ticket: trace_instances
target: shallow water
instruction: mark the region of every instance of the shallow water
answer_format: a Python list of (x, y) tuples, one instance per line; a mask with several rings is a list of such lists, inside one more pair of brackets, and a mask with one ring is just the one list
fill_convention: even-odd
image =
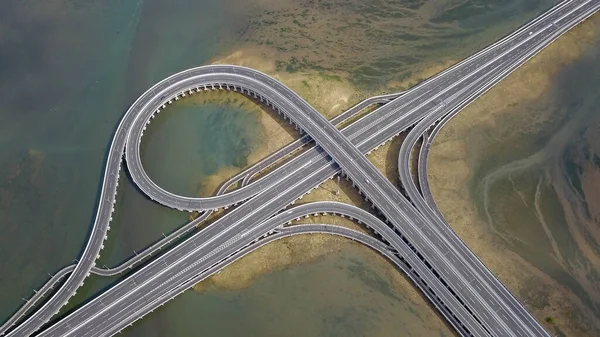
[[(178, 6), (168, 6), (158, 1), (123, 1), (111, 3), (52, 0), (41, 2), (9, 0), (3, 3), (0, 20), (0, 98), (3, 103), (0, 109), (0, 214), (3, 233), (0, 237), (0, 265), (6, 272), (0, 276), (0, 317), (5, 318), (22, 303), (21, 297), (27, 297), (48, 278), (47, 272), (53, 273), (77, 257), (93, 219), (105, 153), (115, 126), (130, 103), (146, 88), (168, 74), (187, 67), (203, 64), (215, 55), (221, 43), (226, 43), (228, 31), (215, 24), (220, 21), (223, 11), (219, 1), (180, 1)], [(130, 186), (124, 186), (118, 206), (119, 214), (113, 224), (115, 231), (125, 237), (114, 251), (122, 260), (122, 251), (128, 252), (147, 244), (163, 231), (181, 224), (186, 216), (149, 203)], [(123, 205), (136, 207), (136, 216), (122, 211)], [(147, 237), (143, 233), (156, 226)]]
[[(142, 160), (144, 165), (149, 167), (148, 174), (158, 185), (169, 191), (186, 196), (198, 196), (203, 178), (216, 173), (220, 167), (246, 167), (245, 159), (253, 148), (261, 139), (261, 127), (256, 115), (242, 110), (233, 104), (188, 104), (184, 101), (165, 110), (152, 122), (144, 134)], [(242, 96), (231, 93), (231, 98), (246, 99)]]
[[(573, 323), (592, 326), (591, 331), (600, 332), (600, 268), (597, 262), (600, 258), (598, 228), (598, 199), (591, 191), (599, 189), (594, 175), (598, 167), (594, 160), (600, 146), (598, 135), (600, 117), (598, 88), (600, 84), (600, 70), (597, 66), (597, 61), (600, 56), (600, 40), (597, 39), (580, 59), (562, 69), (548, 92), (540, 99), (515, 108), (513, 112), (524, 114), (534, 110), (536, 114), (556, 115), (552, 122), (533, 128), (519, 140), (528, 142), (527, 146), (521, 147), (511, 138), (501, 141), (495, 141), (487, 150), (494, 154), (491, 160), (484, 160), (474, 174), (471, 184), (472, 196), (478, 204), (480, 213), (492, 232), (498, 235), (506, 246), (546, 275), (566, 288), (566, 292), (573, 294), (582, 305), (571, 312)], [(536, 307), (543, 308), (549, 305), (543, 289), (529, 300)], [(512, 121), (498, 122), (500, 130), (507, 127)], [(525, 292), (519, 295), (525, 301)]]
[[(176, 71), (206, 63), (223, 51), (246, 43), (240, 32), (246, 7), (240, 1), (196, 0), (167, 1), (161, 0), (103, 2), (56, 0), (6, 0), (0, 13), (0, 126), (0, 266), (5, 272), (0, 275), (0, 319), (8, 317), (48, 276), (77, 257), (92, 223), (106, 151), (115, 127), (124, 112), (140, 93), (157, 81)], [(199, 109), (183, 106), (173, 108), (172, 117), (157, 118), (144, 142), (144, 161), (152, 177), (174, 191), (194, 195), (202, 178), (222, 166), (243, 164), (245, 151), (256, 138), (256, 120), (238, 110), (215, 106)], [(149, 201), (122, 175), (116, 211), (107, 243), (99, 264), (114, 265), (186, 221), (189, 215), (167, 209)], [(171, 335), (179, 324), (168, 324), (180, 309), (190, 305), (206, 309), (230, 304), (213, 290), (214, 301), (191, 303), (194, 293), (152, 315), (161, 325), (161, 331)], [(80, 301), (104, 286), (106, 281), (91, 281), (74, 302)], [(511, 16), (511, 25), (547, 7), (549, 1), (540, 1), (518, 20)], [(272, 321), (261, 315), (255, 324), (266, 330)], [(439, 45), (432, 55), (444, 59), (443, 46)], [(248, 309), (261, 307), (261, 303), (254, 301), (245, 303)], [(480, 38), (471, 47), (474, 51), (482, 43)], [(281, 306), (291, 299), (282, 296)], [(517, 1), (509, 1), (507, 5), (512, 9)], [(463, 29), (473, 29), (465, 20)], [(511, 27), (503, 26), (501, 32), (508, 32)], [(268, 288), (251, 291), (261, 292), (268, 293)], [(480, 20), (490, 13), (489, 7), (482, 16)], [(502, 34), (494, 30), (494, 37)], [(312, 310), (306, 303), (306, 311)]]

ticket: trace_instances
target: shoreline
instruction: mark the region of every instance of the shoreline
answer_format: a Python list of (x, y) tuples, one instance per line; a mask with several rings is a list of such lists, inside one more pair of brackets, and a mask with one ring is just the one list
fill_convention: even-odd
[[(215, 275), (200, 283), (195, 289), (200, 292), (209, 284), (213, 287), (225, 290), (241, 289), (249, 286), (257, 279), (264, 275), (292, 266), (317, 260), (340, 250), (349, 240), (323, 234), (321, 235), (299, 236), (276, 241), (249, 254), (222, 270), (219, 276)], [(241, 51), (237, 51), (228, 56), (218, 59), (213, 63), (230, 63), (254, 67), (282, 81), (291, 88), (298, 91), (306, 100), (330, 119), (361, 100), (363, 95), (356, 89), (352, 88), (346, 79), (331, 79), (315, 73), (283, 73), (275, 72), (275, 65)], [(249, 112), (257, 113), (262, 127), (262, 135), (285, 135), (266, 139), (249, 154), (248, 165), (254, 163), (298, 138), (299, 134), (293, 138), (287, 124), (271, 111), (261, 108)], [(339, 201), (351, 204), (371, 212), (371, 207), (358, 193), (349, 182), (342, 178), (338, 187), (337, 178), (326, 181), (318, 188), (296, 202), (298, 204), (321, 200)], [(368, 156), (374, 159), (378, 167), (391, 179), (397, 179), (397, 170), (389, 169), (398, 165), (393, 152), (399, 149), (401, 137), (397, 137)], [(315, 216), (292, 223), (329, 223), (348, 227), (368, 233), (366, 229), (353, 221), (333, 215)], [(205, 184), (202, 193), (208, 193), (225, 180), (244, 168), (225, 167), (207, 178), (210, 184)], [(242, 275), (231, 279), (244, 280), (235, 285), (222, 275), (228, 275), (227, 269), (235, 270)], [(268, 259), (270, 267), (258, 261)], [(272, 256), (288, 257), (272, 261)], [(334, 99), (341, 93), (345, 93), (341, 99)], [(322, 96), (325, 87), (329, 88), (327, 94)], [(366, 251), (371, 251), (368, 247), (360, 247)], [(273, 254), (266, 254), (262, 251), (269, 251)], [(353, 97), (352, 101), (347, 97)], [(290, 128), (295, 134), (294, 128)]]

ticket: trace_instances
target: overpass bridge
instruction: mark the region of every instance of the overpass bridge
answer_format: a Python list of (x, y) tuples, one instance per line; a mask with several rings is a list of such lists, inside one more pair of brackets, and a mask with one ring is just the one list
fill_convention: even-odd
[[(59, 292), (31, 317), (12, 331), (10, 335), (28, 335), (27, 331), (34, 331), (59, 308), (91, 270), (107, 230), (114, 199), (108, 192), (116, 188), (121, 157), (125, 151), (128, 167), (136, 183), (152, 198), (170, 207), (188, 210), (206, 210), (234, 205), (252, 198), (209, 228), (220, 228), (222, 232), (209, 231), (215, 236), (206, 237), (206, 231), (200, 232), (130, 277), (145, 277), (153, 279), (144, 286), (160, 284), (167, 293), (192, 277), (188, 273), (198, 273), (204, 265), (190, 258), (194, 255), (207, 261), (237, 244), (246, 244), (247, 238), (228, 237), (232, 228), (257, 234), (254, 228), (269, 229), (260, 226), (273, 214), (309, 191), (313, 187), (342, 169), (385, 216), (402, 242), (394, 242), (394, 248), (400, 253), (402, 244), (415, 253), (422, 268), (427, 268), (433, 274), (432, 283), (436, 278), (444, 287), (443, 294), (455, 298), (468, 314), (459, 332), (477, 335), (547, 335), (540, 326), (446, 226), (441, 226), (421, 209), (410, 204), (362, 156), (420, 120), (435, 121), (478, 96), (531, 56), (569, 28), (598, 10), (598, 1), (565, 1), (519, 30), (481, 52), (414, 88), (340, 132), (300, 98), (280, 83), (265, 75), (246, 68), (224, 66), (202, 67), (177, 74), (161, 82), (141, 96), (127, 113), (118, 128), (110, 151), (96, 224), (82, 257)], [(296, 158), (296, 167), (286, 164), (264, 177), (220, 198), (185, 198), (164, 191), (146, 176), (139, 158), (139, 143), (146, 125), (159, 109), (173, 99), (209, 88), (218, 87), (241, 91), (262, 99), (292, 120), (320, 145)], [(102, 315), (83, 308), (75, 312), (91, 314), (77, 326), (94, 326), (92, 322)], [(144, 288), (135, 286), (119, 299), (120, 304)], [(177, 266), (166, 266), (166, 256), (175, 259)], [(457, 281), (450, 284), (463, 285), (461, 290), (448, 286), (448, 280)], [(152, 276), (142, 274), (150, 266), (154, 267)], [(472, 276), (475, 282), (466, 280), (465, 275)], [(262, 205), (256, 211), (249, 205)], [(200, 240), (202, 232), (207, 241)], [(112, 313), (109, 308), (101, 313)], [(134, 301), (130, 306), (140, 304)], [(162, 262), (165, 266), (157, 267)]]

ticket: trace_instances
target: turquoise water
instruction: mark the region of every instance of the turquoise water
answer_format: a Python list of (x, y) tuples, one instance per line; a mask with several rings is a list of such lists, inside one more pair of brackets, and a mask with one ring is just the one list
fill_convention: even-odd
[[(246, 167), (245, 158), (249, 155), (251, 150), (260, 140), (262, 130), (256, 115), (242, 110), (232, 104), (208, 104), (200, 105), (184, 102), (169, 107), (156, 117), (144, 133), (142, 148), (142, 161), (148, 168), (148, 175), (160, 186), (174, 193), (190, 196), (197, 196), (204, 178), (215, 173), (222, 167)], [(231, 99), (246, 100), (238, 94), (230, 93)]]
[[(142, 161), (150, 177), (160, 186), (169, 191), (183, 195), (198, 196), (201, 183), (205, 177), (215, 173), (221, 167), (237, 167), (245, 165), (245, 157), (252, 146), (258, 142), (261, 129), (256, 115), (242, 110), (232, 105), (223, 104), (195, 105), (184, 101), (169, 107), (154, 119), (147, 129), (142, 140)], [(162, 233), (168, 233), (187, 222), (190, 214), (168, 209), (147, 199), (133, 184), (130, 179), (122, 179), (122, 187), (118, 194), (119, 203), (109, 237), (107, 248), (100, 259), (100, 265), (112, 266), (134, 255), (134, 250), (140, 251), (150, 243), (162, 237)]]
[(33, 287), (39, 287), (47, 277), (46, 272), (54, 272), (77, 256), (90, 225), (106, 148), (115, 125), (125, 108), (122, 94), (130, 47), (140, 16), (142, 2), (130, 1), (107, 6), (99, 3), (75, 5), (62, 1), (45, 1), (43, 5), (29, 1), (9, 1), (3, 3), (0, 19), (2, 23), (0, 57), (0, 99), (3, 103), (0, 109), (0, 196), (0, 215), (3, 233), (0, 237), (0, 265), (5, 271), (0, 278), (0, 317), (6, 317), (22, 302), (21, 297), (30, 297)]

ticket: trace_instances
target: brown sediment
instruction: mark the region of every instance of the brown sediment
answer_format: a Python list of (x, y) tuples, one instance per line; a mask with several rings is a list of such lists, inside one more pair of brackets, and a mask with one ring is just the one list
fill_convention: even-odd
[[(382, 93), (381, 91), (357, 90), (349, 79), (349, 74), (342, 72), (316, 69), (310, 67), (292, 72), (285, 71), (278, 62), (298, 54), (298, 52), (287, 54), (264, 45), (259, 47), (248, 46), (215, 60), (214, 63), (238, 64), (255, 68), (277, 78), (305, 99), (329, 119), (352, 105), (369, 96)], [(329, 254), (337, 252), (354, 243), (342, 238), (326, 235), (302, 235), (276, 241), (249, 254), (222, 270), (220, 274), (212, 276), (194, 287), (198, 291), (202, 291), (208, 287), (216, 287), (220, 289), (238, 289), (250, 286), (255, 280), (263, 275), (297, 264), (313, 261)], [(326, 182), (299, 201), (303, 203), (320, 200), (334, 200), (354, 204), (370, 211), (370, 205), (365, 202), (345, 180), (341, 180), (340, 194), (336, 195), (337, 185), (337, 178)], [(369, 158), (390, 180), (399, 185), (398, 178), (397, 157), (403, 137), (397, 137), (372, 153)], [(414, 75), (407, 76), (388, 84), (384, 91), (402, 90), (442, 70), (455, 62), (453, 61), (435, 63), (425, 62), (414, 67)], [(411, 298), (411, 302), (423, 307), (428, 306), (411, 284), (387, 262), (386, 273), (401, 292)], [(290, 138), (273, 136), (264, 138), (273, 146), (253, 149), (249, 163), (262, 158), (290, 142)], [(351, 221), (328, 215), (303, 219), (299, 222), (335, 224), (365, 231), (362, 227)], [(424, 321), (434, 327), (438, 334), (443, 324), (434, 312), (425, 308), (418, 312), (428, 318)], [(362, 246), (365, 251), (369, 251), (378, 263), (386, 263), (379, 255)], [(276, 128), (276, 124), (266, 125), (263, 120), (264, 130)], [(234, 174), (228, 172), (218, 177)]]
[[(429, 180), (434, 197), (440, 209), (453, 229), (514, 294), (525, 303), (535, 316), (551, 331), (569, 336), (594, 336), (599, 327), (589, 310), (582, 304), (580, 299), (567, 288), (506, 247), (503, 241), (496, 236), (485, 216), (479, 214), (475, 200), (467, 188), (477, 168), (494, 162), (511, 151), (521, 151), (526, 154), (534, 145), (526, 141), (541, 131), (556, 128), (566, 115), (566, 111), (550, 114), (551, 108), (539, 108), (536, 100), (541, 100), (552, 84), (555, 76), (564, 66), (573, 62), (583, 55), (586, 46), (593, 42), (600, 22), (600, 15), (595, 15), (566, 34), (524, 65), (455, 117), (444, 127), (436, 138), (429, 157)], [(600, 174), (586, 170), (591, 182)], [(592, 200), (597, 200), (597, 190), (588, 192)], [(489, 153), (490, 144), (495, 144), (500, 150)], [(511, 148), (510, 144), (518, 144), (522, 149)], [(515, 109), (521, 105), (528, 109)]]
[[(276, 241), (249, 254), (224, 269), (219, 275), (215, 275), (198, 284), (195, 289), (200, 291), (208, 286), (213, 286), (223, 289), (237, 289), (247, 287), (259, 276), (293, 265), (308, 262), (334, 252), (338, 252), (349, 240), (329, 235), (304, 235)], [(326, 111), (332, 112), (330, 118), (342, 111), (340, 107), (346, 108), (351, 104), (345, 99), (340, 101), (331, 100), (332, 92), (336, 93), (335, 86), (341, 84), (337, 80), (324, 82), (323, 77), (309, 74), (276, 74), (271, 64), (255, 56), (256, 51), (248, 53), (239, 51), (215, 62), (251, 66), (278, 78), (295, 90), (316, 107), (324, 107)], [(326, 200), (348, 203), (372, 212), (371, 205), (364, 200), (350, 182), (342, 178), (338, 182), (337, 176), (325, 182), (298, 201), (298, 204)], [(398, 185), (397, 155), (405, 135), (404, 133), (369, 154), (369, 159), (392, 181)], [(352, 220), (333, 215), (321, 215), (302, 219), (292, 223), (321, 223), (338, 225), (361, 231), (368, 234), (373, 234)], [(291, 139), (267, 138), (272, 146), (267, 150), (259, 148), (249, 156), (260, 159), (288, 143)], [(325, 90), (314, 84), (315, 80), (323, 85), (331, 81), (324, 103), (319, 100)], [(224, 176), (232, 176), (232, 172), (228, 170), (223, 174), (216, 173), (215, 181)], [(278, 128), (277, 124), (263, 124), (266, 129)], [(356, 92), (345, 85), (343, 92)], [(404, 281), (404, 275), (396, 275), (395, 279)], [(413, 289), (410, 296), (420, 297)], [(397, 273), (396, 268), (390, 268), (390, 274)], [(360, 246), (366, 251), (371, 249)], [(319, 89), (313, 91), (314, 86)], [(304, 84), (303, 81), (307, 81), (308, 85)]]
[[(304, 2), (274, 1), (268, 7), (252, 6), (252, 13), (245, 27), (239, 31), (239, 40), (251, 45), (270, 49), (275, 51), (268, 56), (276, 61), (276, 70), (283, 72), (320, 72), (350, 80), (370, 95), (391, 89), (403, 89), (444, 69), (455, 61), (439, 62), (443, 59), (457, 60), (474, 52), (482, 46), (504, 35), (527, 16), (534, 14), (526, 12), (509, 18), (503, 18), (502, 22), (489, 22), (485, 31), (470, 31), (458, 23), (463, 19), (447, 21), (436, 20), (456, 6), (450, 1), (428, 1), (410, 2), (386, 0), (374, 3), (362, 1), (308, 1)], [(248, 8), (245, 1), (243, 8)]]
[[(265, 48), (249, 48), (245, 50), (239, 50), (213, 61), (214, 64), (232, 64), (251, 67), (264, 72), (273, 76), (297, 92), (317, 109), (329, 118), (333, 117), (347, 108), (358, 96), (358, 92), (351, 87), (349, 83), (332, 80), (314, 73), (303, 73), (289, 74), (276, 72), (274, 63), (265, 59), (272, 51)], [(300, 137), (298, 131), (279, 116), (276, 112), (245, 97), (240, 107), (258, 116), (261, 126), (261, 141), (254, 146), (246, 161), (246, 166), (254, 164), (287, 144)], [(212, 195), (225, 180), (241, 171), (245, 167), (225, 167), (214, 174), (205, 178), (199, 192), (203, 196)], [(217, 92), (206, 92), (196, 96), (192, 100), (193, 104), (203, 104), (221, 99), (235, 97), (235, 93), (215, 91)]]
[[(223, 270), (219, 275), (215, 275), (197, 285), (196, 290), (200, 290), (208, 284), (224, 289), (237, 289), (247, 287), (259, 276), (295, 264), (311, 261), (330, 253), (339, 251), (344, 244), (348, 244), (346, 239), (329, 235), (304, 235), (279, 240), (259, 249), (237, 261)], [(265, 60), (272, 51), (267, 48), (249, 48), (244, 50), (240, 50), (214, 61), (215, 64), (223, 63), (247, 66), (257, 69), (275, 77), (297, 92), (317, 109), (329, 118), (335, 116), (359, 99), (358, 92), (347, 82), (312, 73), (286, 73), (276, 72), (275, 63)], [(262, 112), (260, 116), (264, 137), (264, 141), (252, 151), (248, 158), (249, 165), (263, 158), (294, 140), (300, 135), (291, 135), (296, 132), (276, 114)], [(304, 197), (298, 202), (306, 202), (320, 200), (330, 200), (353, 203), (365, 207), (364, 202), (352, 188), (350, 183), (342, 179), (340, 183), (340, 193), (336, 196), (337, 180), (326, 181), (320, 187)], [(354, 222), (340, 217), (328, 215), (303, 219), (305, 223), (324, 223), (340, 225), (365, 231)], [(226, 168), (211, 176), (203, 188), (204, 191), (214, 190), (226, 179), (239, 171), (239, 168)]]
[(219, 169), (218, 173), (203, 178), (200, 188), (200, 196), (208, 196), (215, 195), (219, 188), (220, 188), (224, 181), (238, 173), (240, 169), (236, 167), (226, 167)]
[(213, 64), (231, 64), (251, 67), (270, 75), (277, 79), (289, 87), (306, 100), (320, 112), (328, 118), (332, 118), (350, 106), (354, 102), (358, 102), (363, 96), (360, 92), (355, 89), (349, 82), (341, 77), (337, 77), (331, 74), (318, 73), (313, 71), (307, 72), (295, 72), (293, 73), (278, 71), (274, 61), (278, 55), (277, 51), (267, 47), (246, 47), (246, 48), (235, 51), (214, 61)]
[[(297, 264), (309, 262), (343, 249), (344, 245), (348, 244), (349, 240), (331, 235), (321, 235), (311, 234), (278, 240), (247, 255), (224, 269), (220, 274), (212, 276), (195, 287), (196, 291), (202, 291), (208, 287), (213, 286), (222, 289), (239, 289), (249, 286), (260, 276)], [(327, 200), (351, 204), (371, 212), (371, 205), (361, 197), (350, 181), (340, 178), (339, 183), (337, 177), (326, 181), (317, 188), (299, 200), (298, 204)], [(404, 134), (371, 153), (369, 159), (393, 181), (398, 181), (397, 166), (397, 156)], [(320, 223), (337, 225), (360, 231), (367, 234), (373, 234), (364, 227), (346, 218), (333, 215), (319, 215), (291, 222), (295, 224), (310, 223)], [(409, 296), (414, 299), (421, 297), (395, 268), (389, 268), (389, 275), (394, 279), (394, 283), (406, 292), (410, 292)], [(370, 248), (360, 245), (361, 249), (371, 252)]]

